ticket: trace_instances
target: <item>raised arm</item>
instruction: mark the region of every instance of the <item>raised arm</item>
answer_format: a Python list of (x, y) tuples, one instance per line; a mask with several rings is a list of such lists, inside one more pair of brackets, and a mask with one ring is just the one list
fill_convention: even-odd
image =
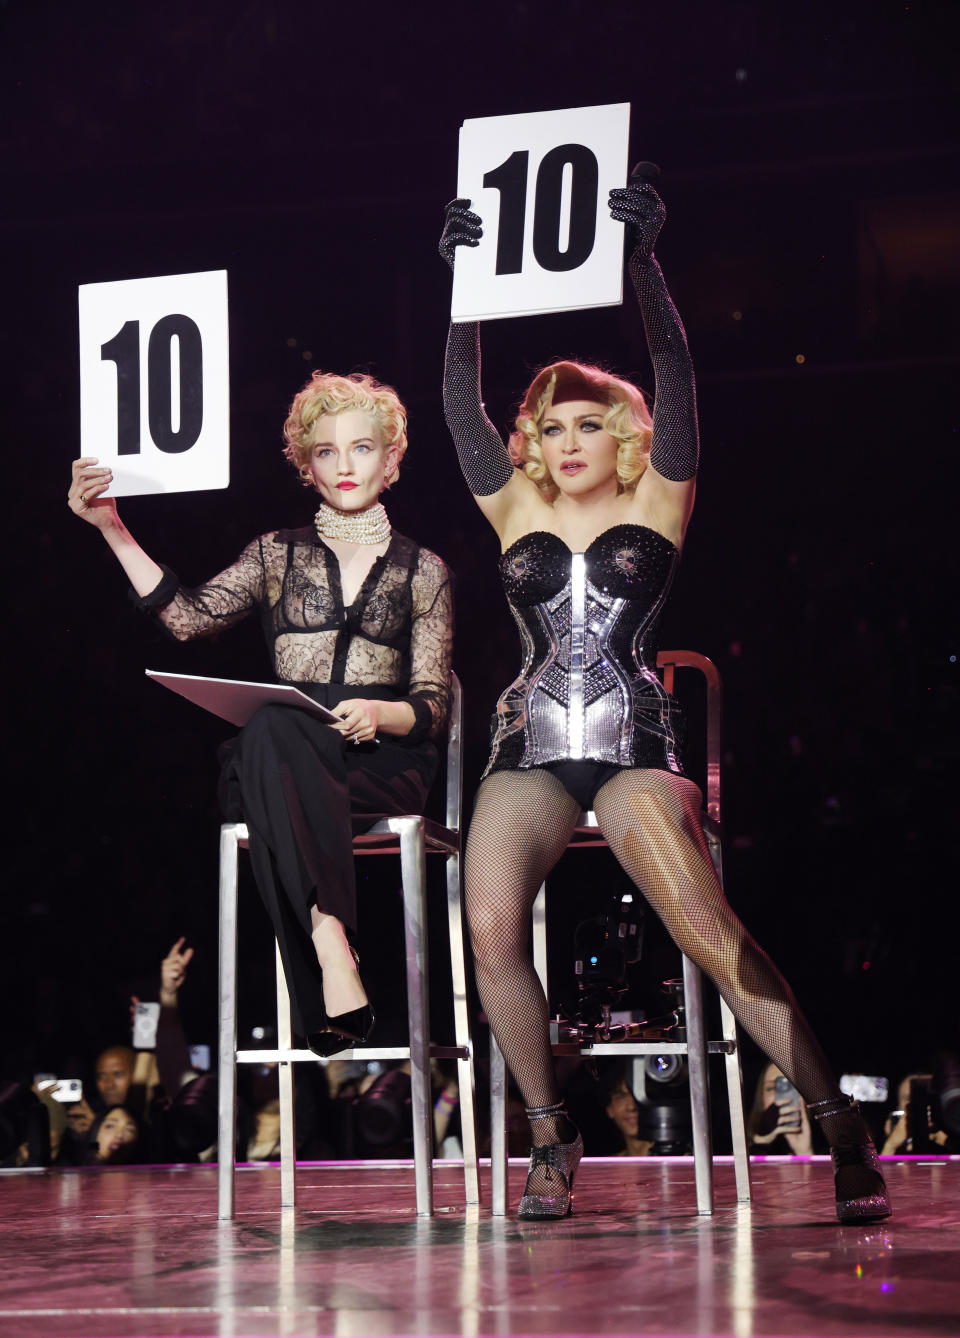
[(140, 546), (120, 519), (114, 498), (104, 495), (112, 480), (111, 470), (99, 465), (94, 457), (84, 457), (74, 462), (68, 504), (74, 513), (98, 529), (124, 569), (131, 583), (134, 602), (140, 609), (155, 614), (173, 636), (180, 640), (186, 640), (220, 631), (243, 618), (262, 597), (265, 580), (261, 541), (255, 539), (232, 565), (210, 581), (192, 590), (181, 587), (176, 576), (170, 569), (155, 562)]
[(632, 247), (629, 259), (629, 272), (637, 296), (655, 376), (655, 393), (650, 463), (660, 480), (688, 486), (661, 490), (672, 505), (682, 510), (684, 524), (692, 504), (692, 484), (697, 471), (699, 444), (694, 370), (683, 326), (652, 250), (666, 213), (655, 188), (636, 174), (626, 188), (610, 191), (611, 215), (627, 224)]
[[(524, 482), (511, 460), (504, 442), (485, 412), (481, 394), (479, 326), (477, 322), (451, 323), (447, 343), (443, 390), (445, 418), (456, 447), (461, 468), (468, 486), (484, 512), (496, 527), (511, 504), (510, 494)], [(445, 224), (439, 246), (440, 255), (454, 269), (456, 246), (477, 246), (482, 235), (482, 224), (478, 215), (469, 210), (470, 200), (456, 199), (445, 207)]]

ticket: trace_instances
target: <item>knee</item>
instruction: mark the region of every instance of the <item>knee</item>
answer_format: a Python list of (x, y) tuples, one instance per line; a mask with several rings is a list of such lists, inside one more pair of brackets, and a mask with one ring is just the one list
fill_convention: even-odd
[(245, 745), (273, 745), (281, 748), (306, 740), (315, 752), (328, 753), (338, 753), (342, 751), (342, 737), (335, 731), (327, 727), (303, 710), (275, 703), (269, 703), (259, 708), (243, 728), (241, 737)]
[(494, 954), (498, 918), (492, 907), (483, 905), (470, 897), (469, 889), (466, 896), (466, 906), (467, 920), (473, 952), (478, 964), (486, 964)]
[(273, 703), (269, 703), (258, 708), (243, 728), (242, 735), (244, 740), (268, 739), (286, 733), (291, 725), (290, 717), (296, 714), (289, 708)]
[(466, 903), (467, 918), (473, 952), (478, 971), (483, 974), (494, 972), (507, 956), (525, 952), (527, 936), (525, 929), (517, 923), (513, 917), (504, 914), (502, 907), (485, 903), (481, 900), (471, 899), (468, 883)]

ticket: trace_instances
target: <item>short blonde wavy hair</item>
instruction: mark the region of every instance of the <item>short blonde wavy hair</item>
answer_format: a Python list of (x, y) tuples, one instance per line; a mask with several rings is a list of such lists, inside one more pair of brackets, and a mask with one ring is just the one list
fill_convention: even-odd
[(649, 462), (653, 420), (644, 393), (631, 383), (597, 366), (562, 360), (542, 368), (529, 386), (519, 410), (509, 442), (510, 456), (550, 502), (560, 493), (544, 462), (540, 446), (544, 418), (552, 404), (572, 400), (591, 401), (607, 405), (602, 427), (618, 441), (617, 471), (619, 491), (634, 491)]
[[(315, 370), (310, 380), (294, 398), (283, 429), (285, 443), (284, 454), (298, 472), (305, 486), (312, 486), (312, 479), (308, 466), (315, 439), (316, 424), (321, 417), (350, 410), (359, 410), (372, 414), (384, 434), (386, 448), (397, 447), (399, 464), (407, 449), (407, 412), (395, 389), (379, 382), (369, 375), (356, 373), (345, 376)], [(396, 467), (386, 481), (388, 487), (397, 480), (399, 471)]]

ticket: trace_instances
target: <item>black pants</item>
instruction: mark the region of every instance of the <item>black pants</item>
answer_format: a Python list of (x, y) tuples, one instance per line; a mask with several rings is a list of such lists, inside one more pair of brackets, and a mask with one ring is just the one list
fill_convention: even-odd
[(396, 815), (422, 812), (437, 754), (430, 743), (407, 748), (389, 740), (356, 746), (303, 710), (270, 704), (260, 709), (222, 753), (220, 797), (226, 820), (247, 822), (253, 874), (276, 933), (290, 993), (294, 1029), (303, 1037), (325, 1025), (321, 973), (311, 938), (310, 905), (339, 918), (350, 932), (356, 928), (356, 893), (352, 847), (352, 817), (376, 814)]

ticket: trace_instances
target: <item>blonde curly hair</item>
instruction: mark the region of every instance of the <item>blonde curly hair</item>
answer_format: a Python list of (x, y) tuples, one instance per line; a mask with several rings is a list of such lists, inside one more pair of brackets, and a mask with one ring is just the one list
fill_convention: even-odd
[(652, 420), (644, 393), (631, 383), (597, 366), (562, 360), (542, 368), (529, 386), (519, 410), (509, 442), (510, 456), (550, 502), (560, 493), (543, 459), (540, 444), (544, 417), (552, 404), (572, 400), (582, 400), (604, 404), (603, 429), (618, 441), (617, 472), (619, 491), (626, 492), (634, 490), (649, 462)]
[[(397, 447), (399, 464), (407, 449), (407, 412), (394, 388), (380, 383), (368, 375), (356, 373), (345, 376), (315, 370), (310, 380), (294, 398), (283, 429), (285, 443), (284, 454), (297, 471), (305, 486), (312, 486), (313, 481), (309, 466), (317, 421), (325, 415), (357, 410), (367, 412), (375, 418), (384, 435), (386, 449)], [(386, 481), (388, 487), (397, 479), (399, 471), (396, 467)]]

